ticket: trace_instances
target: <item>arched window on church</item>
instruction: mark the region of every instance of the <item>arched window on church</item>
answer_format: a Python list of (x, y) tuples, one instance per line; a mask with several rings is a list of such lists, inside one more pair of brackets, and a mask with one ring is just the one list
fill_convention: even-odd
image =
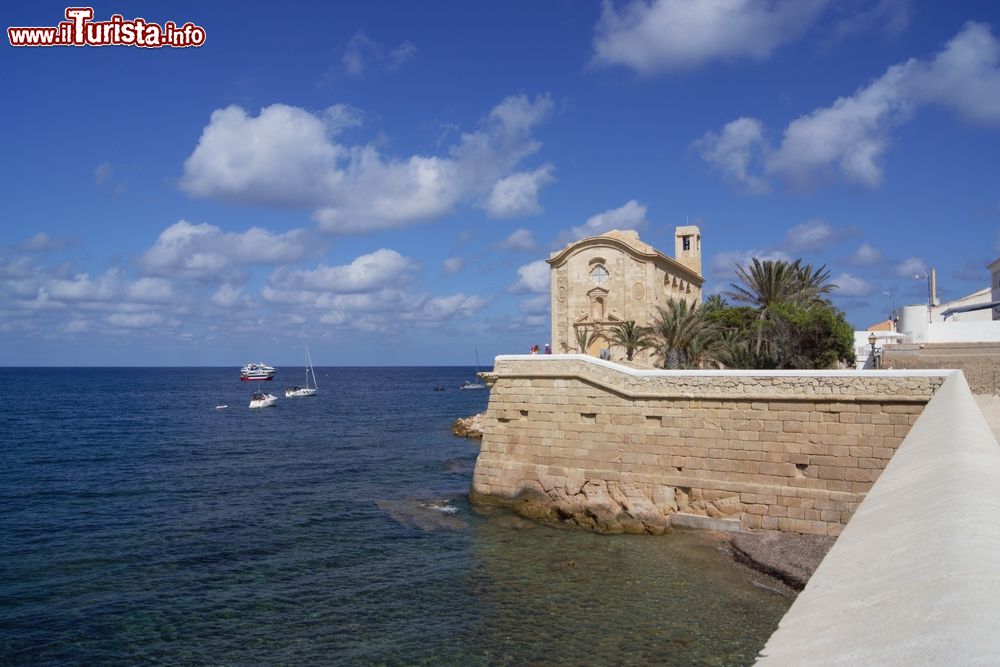
[(594, 266), (590, 273), (590, 280), (596, 285), (601, 286), (607, 281), (609, 274), (605, 267), (599, 263), (598, 265)]

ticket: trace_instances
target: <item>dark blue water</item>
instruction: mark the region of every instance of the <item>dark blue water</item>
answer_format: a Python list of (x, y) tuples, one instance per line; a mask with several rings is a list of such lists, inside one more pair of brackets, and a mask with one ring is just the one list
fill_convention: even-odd
[[(238, 369), (0, 369), (6, 404), (0, 421), (0, 658), (6, 664), (499, 664), (750, 664), (792, 599), (756, 585), (760, 578), (732, 564), (716, 543), (699, 534), (677, 532), (661, 538), (608, 537), (535, 525), (500, 511), (486, 512), (469, 507), (466, 496), (478, 443), (450, 435), (453, 418), (484, 410), (488, 393), (457, 390), (473, 369), (449, 368), (317, 368), (320, 393), (316, 398), (280, 399), (275, 409), (248, 410), (250, 387), (238, 381)], [(303, 378), (301, 370), (283, 368), (268, 386), (274, 393)]]

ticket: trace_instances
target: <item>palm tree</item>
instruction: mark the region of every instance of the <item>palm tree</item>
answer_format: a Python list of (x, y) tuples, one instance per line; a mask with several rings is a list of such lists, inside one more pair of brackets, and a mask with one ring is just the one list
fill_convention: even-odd
[(651, 346), (660, 358), (663, 368), (693, 368), (705, 363), (713, 363), (716, 357), (716, 348), (717, 330), (703, 315), (702, 309), (683, 300), (670, 299), (667, 303), (667, 308), (657, 307), (658, 313), (653, 322), (651, 335), (653, 339)]
[(707, 312), (722, 310), (728, 306), (722, 296), (718, 294), (713, 294), (701, 305), (702, 309)]
[(634, 353), (638, 350), (644, 349), (651, 346), (650, 330), (646, 327), (637, 326), (633, 320), (629, 320), (615, 326), (611, 332), (611, 342), (625, 348), (626, 358), (629, 362), (633, 360)]
[(835, 284), (829, 283), (830, 273), (824, 265), (814, 270), (811, 264), (802, 264), (800, 259), (793, 262), (781, 260), (761, 260), (753, 257), (751, 266), (736, 266), (737, 277), (743, 285), (731, 283), (732, 290), (725, 293), (729, 297), (738, 302), (747, 304), (759, 309), (762, 318), (778, 304), (791, 301), (803, 304), (821, 299), (821, 295), (826, 294), (837, 288)]
[(815, 303), (830, 304), (823, 296), (836, 289), (836, 285), (828, 282), (831, 274), (824, 264), (815, 270), (811, 264), (803, 264), (800, 258), (792, 262), (782, 260), (760, 260), (754, 257), (750, 266), (736, 266), (737, 277), (742, 284), (733, 283), (726, 295), (738, 302), (745, 303), (756, 309), (758, 319), (752, 352), (758, 365), (773, 364), (784, 357), (780, 333), (773, 328), (774, 310), (783, 304), (794, 304), (800, 306), (808, 306)]
[(587, 354), (587, 351), (599, 334), (598, 330), (585, 326), (575, 328), (576, 341), (581, 354)]

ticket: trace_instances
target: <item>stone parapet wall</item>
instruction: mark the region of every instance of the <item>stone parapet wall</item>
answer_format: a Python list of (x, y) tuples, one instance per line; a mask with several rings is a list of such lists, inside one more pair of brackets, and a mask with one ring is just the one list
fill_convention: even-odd
[(921, 345), (913, 344), (885, 345), (883, 357), (883, 367), (897, 369), (957, 369), (962, 371), (972, 392), (976, 394), (1000, 395), (1000, 343), (938, 343)]
[(870, 373), (692, 372), (640, 371), (579, 355), (498, 357), (494, 372), (486, 376), (493, 388), (484, 421), (484, 439), (474, 474), (471, 496), (476, 501), (505, 503), (534, 518), (572, 523), (605, 532), (663, 532), (676, 511), (740, 519), (743, 527), (838, 535), (942, 380), (939, 374)]

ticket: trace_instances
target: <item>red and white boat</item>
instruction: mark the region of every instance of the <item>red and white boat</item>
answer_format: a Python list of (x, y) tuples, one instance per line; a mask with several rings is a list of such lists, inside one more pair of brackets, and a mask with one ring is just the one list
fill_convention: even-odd
[(241, 368), (241, 381), (272, 381), (277, 369), (266, 364), (262, 363), (248, 363)]

